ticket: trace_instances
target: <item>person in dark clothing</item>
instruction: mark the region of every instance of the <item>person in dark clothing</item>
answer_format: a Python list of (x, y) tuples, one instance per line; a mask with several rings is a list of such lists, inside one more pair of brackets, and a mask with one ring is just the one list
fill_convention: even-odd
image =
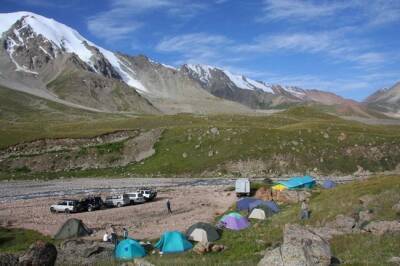
[(128, 238), (128, 230), (125, 228), (123, 228), (123, 238), (126, 239)]
[(168, 200), (170, 199), (167, 199), (166, 206), (169, 214), (172, 214), (171, 205), (170, 201)]

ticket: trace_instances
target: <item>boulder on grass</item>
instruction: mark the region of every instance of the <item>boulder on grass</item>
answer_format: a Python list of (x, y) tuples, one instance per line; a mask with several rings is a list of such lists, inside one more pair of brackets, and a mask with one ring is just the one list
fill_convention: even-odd
[(284, 232), (284, 240), (281, 246), (269, 251), (267, 251), (263, 259), (259, 262), (258, 266), (304, 265), (308, 266), (315, 265), (330, 265), (332, 255), (329, 244), (327, 241), (308, 229), (299, 225), (285, 225)]
[(53, 244), (39, 240), (40, 241), (37, 241), (29, 247), (29, 249), (24, 255), (19, 258), (19, 265), (30, 266), (53, 266), (55, 263), (57, 256), (57, 250), (55, 246)]

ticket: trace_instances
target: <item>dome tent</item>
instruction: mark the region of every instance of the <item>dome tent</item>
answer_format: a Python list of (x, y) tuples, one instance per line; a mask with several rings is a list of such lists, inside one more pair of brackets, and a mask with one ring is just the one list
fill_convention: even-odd
[(135, 240), (128, 238), (129, 239), (125, 239), (118, 243), (118, 244), (115, 249), (115, 255), (116, 259), (123, 260), (130, 260), (135, 258), (147, 256), (144, 248)]
[[(212, 225), (207, 223), (206, 223), (201, 222), (194, 224), (187, 229), (186, 236), (190, 239), (195, 241), (199, 241), (195, 239), (198, 238), (190, 235), (197, 229), (201, 229), (205, 231), (207, 239), (207, 242), (213, 242), (219, 239), (220, 238), (220, 234), (216, 228), (216, 227)], [(200, 234), (201, 233), (197, 233), (196, 235)]]
[(260, 201), (260, 200), (255, 198), (249, 197), (245, 198), (243, 198), (237, 201), (236, 206), (238, 211), (244, 210), (248, 210), (250, 209), (250, 205), (251, 203)]
[(180, 253), (192, 248), (193, 246), (180, 231), (167, 231), (165, 232), (164, 232), (160, 239), (156, 244), (155, 247), (164, 253)]
[(331, 189), (335, 187), (336, 187), (336, 183), (334, 181), (330, 180), (325, 180), (322, 185), (323, 188), (327, 189)]
[(79, 219), (71, 218), (66, 221), (60, 228), (56, 234), (54, 235), (54, 239), (60, 240), (63, 239), (75, 238), (80, 237), (87, 236), (91, 234), (91, 230), (80, 220)]
[(266, 220), (267, 216), (267, 215), (263, 209), (255, 208), (255, 210), (254, 208), (249, 216), (249, 219), (255, 219), (262, 220)]
[(225, 228), (233, 230), (241, 230), (246, 228), (250, 226), (250, 224), (247, 219), (238, 213), (236, 212), (232, 212), (228, 214), (223, 216), (220, 220), (220, 221), (224, 226)]

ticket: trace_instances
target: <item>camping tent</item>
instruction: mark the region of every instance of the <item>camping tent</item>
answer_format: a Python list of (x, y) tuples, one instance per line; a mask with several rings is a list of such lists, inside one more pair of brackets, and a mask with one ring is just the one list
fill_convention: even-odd
[(155, 247), (164, 253), (176, 253), (183, 252), (187, 250), (192, 248), (193, 246), (180, 231), (167, 231), (165, 232), (164, 232), (159, 241), (156, 243)]
[(71, 218), (66, 221), (60, 228), (56, 234), (55, 233), (54, 239), (63, 239), (74, 238), (78, 237), (87, 236), (91, 234), (91, 230), (80, 220), (79, 219)]
[(203, 229), (199, 228), (195, 228), (197, 229), (194, 229), (188, 238), (188, 239), (193, 241), (205, 243), (210, 242), (208, 241), (207, 232)]
[(241, 230), (246, 228), (250, 226), (250, 225), (247, 219), (239, 214), (240, 213), (232, 212), (228, 214), (223, 216), (220, 221), (224, 226), (226, 228), (233, 230)]
[(191, 240), (202, 242), (198, 240), (197, 240), (199, 236), (198, 233), (197, 233), (193, 235), (192, 234), (196, 229), (200, 229), (204, 231), (206, 233), (207, 241), (208, 242), (212, 242), (218, 240), (220, 237), (220, 235), (216, 228), (212, 225), (207, 223), (200, 222), (195, 224), (194, 224), (188, 228), (187, 233), (186, 231), (186, 236)]
[(272, 189), (276, 191), (282, 191), (288, 189), (287, 187), (281, 184), (277, 184), (273, 186), (272, 185)]
[(237, 200), (236, 207), (237, 205), (237, 210), (241, 211), (242, 210), (250, 210), (249, 205), (254, 202), (259, 201), (259, 199), (248, 197), (247, 198), (243, 198), (238, 201)]
[(274, 213), (278, 213), (279, 212), (279, 208), (277, 204), (273, 201), (266, 201), (258, 200), (249, 204), (249, 209), (251, 210), (258, 207), (263, 206), (270, 209), (270, 211)]
[(118, 243), (115, 250), (115, 257), (120, 260), (130, 260), (138, 257), (142, 257), (146, 256), (146, 253), (144, 248), (136, 241), (128, 238), (129, 239), (125, 239)]
[(268, 216), (263, 209), (256, 208), (254, 209), (253, 209), (249, 217), (250, 219), (254, 219), (265, 220), (267, 217)]
[(312, 188), (315, 184), (316, 183), (314, 179), (310, 176), (303, 176), (299, 177), (293, 177), (286, 181), (280, 181), (279, 184), (284, 186), (288, 188), (289, 189), (309, 188)]
[(323, 188), (327, 189), (331, 189), (335, 187), (336, 187), (336, 183), (334, 181), (330, 180), (325, 180), (322, 185)]

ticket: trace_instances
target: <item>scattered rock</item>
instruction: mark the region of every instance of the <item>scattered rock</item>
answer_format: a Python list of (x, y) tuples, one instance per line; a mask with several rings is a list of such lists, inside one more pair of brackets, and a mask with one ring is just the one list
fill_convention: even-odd
[(281, 246), (269, 251), (267, 251), (265, 255), (258, 265), (260, 266), (289, 265), (330, 265), (331, 257), (331, 251), (328, 242), (310, 230), (299, 225), (285, 225), (284, 232), (284, 240)]
[(214, 154), (214, 153), (211, 149), (208, 153), (208, 157), (212, 157)]
[(260, 199), (265, 201), (270, 200), (274, 197), (273, 196), (271, 189), (269, 189), (265, 187), (261, 187), (256, 191), (255, 196), (255, 198)]
[(216, 127), (210, 129), (211, 134), (215, 135), (219, 135), (220, 134), (218, 128), (214, 128)]
[(202, 255), (211, 251), (212, 247), (212, 244), (207, 242), (207, 243), (198, 242), (194, 247), (193, 250), (193, 252), (198, 253), (196, 254)]
[(13, 254), (0, 254), (0, 265), (3, 266), (13, 266), (18, 264), (18, 256), (17, 256)]
[(342, 141), (346, 140), (347, 136), (344, 132), (341, 132), (339, 136), (338, 135), (338, 140), (341, 141)]
[(396, 203), (398, 204), (393, 205), (392, 209), (397, 212), (400, 213), (400, 202)]
[(307, 199), (311, 197), (311, 193), (307, 191), (303, 190), (284, 190), (282, 191), (278, 191), (277, 190), (276, 195), (277, 196), (273, 195), (276, 201), (286, 203), (297, 203), (303, 200)]
[(393, 265), (400, 265), (400, 257), (393, 257), (389, 259), (388, 262), (389, 263)]
[(135, 259), (134, 260), (134, 265), (137, 266), (153, 266), (155, 265), (149, 262), (143, 258), (137, 258)]
[(182, 152), (182, 157), (185, 158), (189, 157), (188, 156), (186, 152), (184, 152), (183, 154)]
[(365, 226), (364, 230), (370, 232), (375, 235), (382, 235), (386, 233), (396, 233), (400, 232), (400, 221), (374, 221), (372, 222), (371, 222)]
[(44, 242), (44, 241), (39, 240), (30, 246), (28, 250), (24, 255), (19, 258), (19, 265), (34, 266), (50, 266), (54, 265), (57, 257), (57, 250), (55, 246), (53, 244)]
[(226, 249), (227, 248), (223, 245), (213, 245), (211, 249), (212, 252), (220, 252)]

